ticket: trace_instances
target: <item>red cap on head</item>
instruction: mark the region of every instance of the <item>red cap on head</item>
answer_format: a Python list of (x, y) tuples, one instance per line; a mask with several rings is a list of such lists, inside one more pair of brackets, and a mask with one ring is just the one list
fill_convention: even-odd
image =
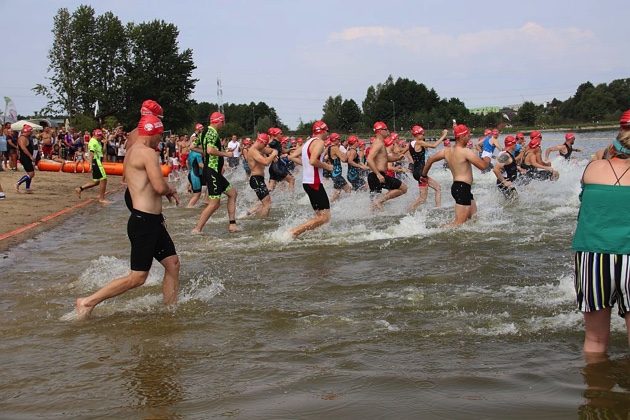
[(539, 148), (541, 144), (541, 141), (542, 137), (535, 137), (531, 139), (528, 145), (529, 148), (534, 149)]
[(492, 131), (492, 135), (494, 136), (498, 136), (499, 134), (499, 130), (497, 129), (493, 129)]
[(297, 144), (298, 143), (299, 144), (303, 143), (303, 138), (299, 137), (296, 139)]
[(93, 136), (97, 137), (102, 136), (103, 136), (103, 134), (102, 130), (97, 128), (98, 129), (93, 130)]
[(565, 135), (565, 139), (566, 141), (571, 140), (575, 140), (575, 134), (570, 132), (571, 133), (566, 133)]
[(160, 119), (156, 116), (151, 114), (147, 114), (142, 116), (138, 124), (138, 134), (141, 136), (152, 136), (162, 134), (164, 130), (164, 127)]
[(331, 146), (331, 141), (328, 139), (325, 140), (325, 145), (326, 147)]
[(210, 115), (209, 119), (211, 124), (220, 124), (225, 122), (225, 117), (222, 113), (218, 112), (214, 112)]
[(150, 99), (144, 101), (141, 106), (141, 115), (153, 115), (162, 118), (163, 116), (163, 110), (161, 106), (155, 101)]
[(484, 136), (487, 136), (491, 134), (492, 132), (492, 130), (490, 129), (485, 129), (484, 132)]
[(278, 136), (282, 134), (282, 133), (281, 129), (274, 127), (268, 129), (268, 135), (271, 136)]
[(470, 132), (467, 126), (463, 124), (459, 124), (454, 127), (453, 131), (456, 138), (462, 137), (470, 133)]
[(424, 134), (424, 128), (418, 125), (414, 125), (411, 130), (412, 135), (419, 135)]
[(365, 142), (360, 140), (359, 141), (358, 143), (359, 147), (363, 147), (365, 146)]
[(200, 130), (204, 128), (203, 124), (199, 123), (198, 122), (195, 126), (195, 130)]
[(243, 145), (247, 146), (251, 145), (251, 140), (248, 138), (247, 138), (243, 141)]
[(353, 135), (352, 135), (347, 138), (347, 141), (349, 145), (353, 145), (357, 143), (358, 141), (358, 140), (357, 136)]
[(383, 122), (379, 121), (374, 123), (373, 128), (374, 132), (381, 130), (388, 130), (387, 125)]
[(504, 140), (504, 144), (506, 148), (513, 146), (516, 144), (516, 139), (514, 136), (508, 135)]
[(391, 135), (389, 136), (388, 136), (384, 139), (384, 143), (386, 147), (390, 147), (394, 142), (394, 140)]
[(628, 110), (627, 110), (621, 115), (620, 120), (620, 127), (623, 129), (630, 129), (630, 109)]
[(538, 138), (542, 139), (542, 135), (539, 131), (535, 130), (531, 132), (530, 133), (530, 139), (533, 139)]
[(265, 133), (259, 133), (256, 140), (258, 142), (260, 142), (266, 145), (269, 143), (269, 135)]
[(394, 132), (390, 134), (390, 136), (393, 142), (397, 141), (399, 137), (398, 133)]
[(24, 134), (28, 134), (32, 132), (32, 126), (28, 125), (29, 124), (24, 124), (22, 130), (20, 131)]
[(328, 131), (328, 127), (325, 122), (324, 122), (320, 120), (314, 123), (312, 127), (312, 132), (314, 135), (319, 134), (323, 132), (327, 132)]
[(450, 138), (449, 140), (448, 138), (444, 140), (443, 145), (445, 147), (450, 147)]
[(522, 132), (518, 132), (516, 135), (516, 139), (524, 139), (525, 137), (523, 133)]
[(340, 135), (337, 133), (331, 133), (328, 138), (329, 141), (331, 142), (335, 142), (340, 140)]

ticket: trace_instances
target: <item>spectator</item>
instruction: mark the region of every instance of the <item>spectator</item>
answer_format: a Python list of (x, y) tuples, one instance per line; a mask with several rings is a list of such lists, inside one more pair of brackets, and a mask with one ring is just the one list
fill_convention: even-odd
[(126, 138), (122, 136), (120, 136), (117, 142), (117, 162), (124, 162), (124, 160), (126, 153)]
[(0, 171), (5, 171), (3, 170), (8, 169), (7, 163), (8, 153), (8, 149), (7, 138), (4, 132), (4, 129), (0, 134)]

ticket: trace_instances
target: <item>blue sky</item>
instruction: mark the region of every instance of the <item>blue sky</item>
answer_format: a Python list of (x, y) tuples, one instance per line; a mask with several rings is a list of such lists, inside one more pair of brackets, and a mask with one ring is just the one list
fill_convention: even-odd
[(630, 57), (628, 51), (630, 8), (627, 0), (575, 1), (397, 1), (222, 1), (103, 0), (91, 3), (70, 1), (0, 0), (0, 14), (9, 25), (11, 34), (5, 26), (5, 59), (0, 69), (0, 96), (12, 97), (20, 114), (29, 114), (43, 107), (45, 100), (30, 91), (35, 84), (45, 82), (47, 66), (47, 53), (52, 44), (52, 19), (59, 8), (66, 7), (72, 12), (79, 4), (90, 4), (99, 15), (110, 10), (124, 22), (161, 19), (178, 25), (180, 48), (192, 48), (197, 68), (193, 76), (199, 80), (193, 98), (200, 101), (216, 102), (216, 78), (222, 77), (224, 102), (244, 103), (263, 101), (276, 109), (283, 122), (294, 128), (300, 119), (307, 121), (321, 117), (322, 106), (327, 96), (340, 94), (346, 99), (352, 98), (360, 105), (369, 86), (384, 81), (388, 75), (413, 79), (435, 89), (441, 97), (459, 97), (470, 107), (513, 104), (528, 100), (539, 103), (556, 97), (563, 100), (571, 96), (581, 82), (607, 83), (615, 79), (630, 77)]

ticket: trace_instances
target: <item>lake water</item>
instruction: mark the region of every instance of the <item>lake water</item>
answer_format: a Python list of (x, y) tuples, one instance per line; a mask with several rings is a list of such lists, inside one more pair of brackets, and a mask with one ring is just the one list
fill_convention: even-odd
[[(519, 201), (506, 206), (496, 188), (494, 175), (475, 172), (473, 191), (479, 207), (479, 219), (456, 230), (439, 227), (453, 218), (450, 173), (436, 167), (431, 173), (443, 186), (443, 208), (434, 210), (432, 189), (427, 203), (415, 215), (404, 212), (419, 190), (412, 181), (407, 195), (387, 203), (383, 213), (371, 214), (367, 194), (355, 194), (332, 204), (332, 223), (295, 241), (286, 241), (285, 230), (311, 217), (312, 211), (303, 190), (274, 192), (272, 215), (266, 220), (241, 220), (242, 233), (228, 235), (225, 206), (210, 220), (201, 237), (189, 235), (201, 209), (165, 208), (168, 226), (182, 260), (180, 304), (173, 311), (161, 307), (161, 266), (155, 263), (146, 285), (99, 305), (88, 322), (68, 321), (76, 297), (89, 294), (128, 270), (127, 211), (119, 195), (111, 207), (84, 209), (66, 222), (4, 253), (1, 260), (0, 351), (3, 373), (0, 377), (0, 418), (172, 418), (201, 419), (218, 417), (291, 419), (304, 418), (627, 418), (630, 411), (630, 359), (623, 320), (614, 316), (610, 358), (586, 361), (581, 352), (584, 323), (574, 304), (571, 243), (579, 205), (580, 177), (590, 154), (613, 140), (615, 132), (578, 133), (575, 147), (586, 149), (575, 162), (552, 160), (561, 177), (556, 183), (533, 183), (519, 189)], [(241, 170), (229, 177), (239, 189), (238, 214), (257, 202)], [(543, 148), (563, 142), (562, 133), (544, 133)]]

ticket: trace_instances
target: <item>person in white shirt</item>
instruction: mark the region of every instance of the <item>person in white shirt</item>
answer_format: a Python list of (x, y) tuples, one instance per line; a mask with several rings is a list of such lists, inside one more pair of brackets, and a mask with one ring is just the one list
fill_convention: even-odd
[(233, 153), (233, 156), (228, 158), (228, 164), (230, 168), (236, 168), (239, 164), (241, 151), (240, 149), (241, 145), (236, 135), (232, 135), (231, 139), (228, 143), (227, 147), (227, 151)]

